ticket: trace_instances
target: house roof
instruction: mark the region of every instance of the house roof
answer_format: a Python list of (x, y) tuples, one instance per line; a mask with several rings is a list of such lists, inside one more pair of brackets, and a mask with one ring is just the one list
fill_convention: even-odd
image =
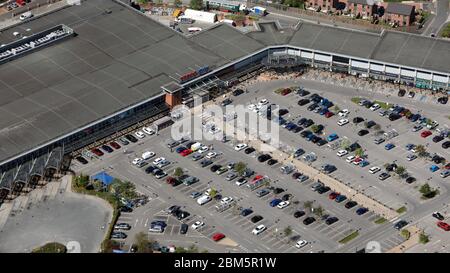
[(413, 12), (414, 8), (414, 6), (400, 3), (388, 3), (387, 10), (386, 8), (386, 13), (396, 14), (408, 16)]

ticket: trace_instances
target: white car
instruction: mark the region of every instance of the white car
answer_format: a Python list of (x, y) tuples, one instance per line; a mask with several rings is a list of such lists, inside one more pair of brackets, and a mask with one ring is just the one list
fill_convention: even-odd
[(349, 120), (347, 119), (341, 119), (336, 123), (340, 126), (342, 126), (349, 123)]
[(211, 159), (215, 158), (217, 155), (217, 153), (215, 152), (209, 152), (206, 156), (206, 158)]
[(352, 155), (346, 158), (346, 162), (351, 163), (356, 159), (356, 156)]
[(160, 163), (161, 162), (167, 160), (163, 157), (158, 157), (160, 158), (156, 158), (153, 162), (154, 165), (156, 165)]
[(235, 183), (237, 186), (241, 186), (247, 183), (247, 180), (246, 179), (242, 177), (243, 178), (239, 178)]
[(144, 127), (143, 126), (142, 131), (149, 135), (151, 135), (155, 134), (155, 130), (154, 132), (150, 127)]
[(197, 221), (191, 225), (191, 228), (194, 230), (196, 230), (204, 226), (205, 224), (205, 223), (201, 221)]
[(370, 110), (375, 111), (381, 108), (382, 107), (378, 104), (377, 103), (373, 104), (370, 108)]
[(256, 109), (256, 105), (255, 104), (251, 104), (249, 105), (248, 106), (248, 110), (253, 111)]
[(145, 160), (149, 159), (155, 156), (156, 154), (154, 152), (150, 151), (145, 151), (142, 155), (142, 159)]
[(348, 109), (344, 109), (340, 111), (339, 110), (338, 115), (341, 117), (347, 117), (349, 113), (349, 110)]
[(340, 157), (344, 156), (348, 154), (348, 151), (346, 150), (340, 150), (337, 152), (337, 156)]
[(260, 100), (258, 104), (260, 107), (269, 103), (270, 102), (266, 99), (261, 99), (263, 100)]
[(414, 154), (408, 154), (406, 158), (408, 161), (412, 161), (416, 159), (418, 157)]
[(248, 145), (243, 143), (236, 145), (234, 149), (237, 151), (240, 151), (248, 147)]
[(209, 147), (207, 146), (203, 146), (196, 152), (200, 153), (204, 153), (208, 151), (209, 149)]
[(142, 158), (135, 158), (134, 160), (133, 158), (132, 164), (136, 165), (140, 164), (143, 160)]
[(299, 249), (307, 245), (309, 243), (305, 240), (300, 240), (296, 243), (295, 247)]
[(252, 234), (257, 235), (258, 235), (265, 231), (268, 228), (264, 225), (262, 224), (260, 225), (259, 225), (252, 230)]
[(231, 197), (225, 197), (220, 201), (221, 205), (222, 203), (223, 205), (232, 203), (234, 199)]
[(137, 131), (136, 133), (135, 131), (135, 136), (139, 138), (140, 139), (144, 138), (145, 136), (145, 134), (141, 131)]
[(26, 12), (22, 14), (21, 14), (19, 18), (21, 21), (22, 19), (22, 21), (30, 18), (34, 16), (33, 15), (31, 12)]
[(282, 209), (283, 209), (290, 205), (290, 202), (288, 201), (284, 201), (280, 202), (277, 206), (277, 208)]
[(374, 166), (376, 167), (372, 167), (369, 169), (369, 173), (374, 174), (380, 171), (381, 169), (381, 168)]
[(210, 187), (209, 189), (207, 189), (204, 193), (205, 196), (210, 196), (210, 194), (212, 190)]

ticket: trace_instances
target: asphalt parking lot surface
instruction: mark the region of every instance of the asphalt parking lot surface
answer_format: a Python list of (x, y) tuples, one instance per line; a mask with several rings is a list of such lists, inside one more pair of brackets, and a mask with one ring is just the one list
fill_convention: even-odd
[[(75, 170), (90, 174), (103, 170), (118, 178), (134, 182), (139, 190), (150, 196), (151, 200), (146, 206), (137, 209), (132, 213), (123, 213), (118, 222), (128, 222), (133, 226), (125, 242), (130, 245), (134, 234), (140, 231), (148, 232), (149, 222), (160, 219), (168, 222), (164, 234), (148, 233), (153, 238), (177, 245), (188, 245), (194, 243), (212, 252), (315, 252), (319, 251), (334, 252), (353, 252), (371, 240), (380, 241), (383, 252), (401, 243), (403, 239), (389, 222), (381, 225), (373, 223), (379, 217), (371, 212), (358, 216), (355, 212), (359, 206), (349, 209), (329, 199), (327, 193), (319, 194), (309, 189), (314, 181), (297, 182), (288, 175), (282, 175), (279, 170), (281, 163), (270, 166), (256, 161), (257, 152), (248, 155), (234, 150), (235, 142), (201, 141), (220, 155), (213, 159), (214, 164), (226, 165), (230, 161), (243, 161), (258, 174), (267, 175), (272, 179), (271, 186), (286, 189), (283, 193), (276, 195), (272, 193), (260, 198), (247, 188), (225, 180), (226, 173), (219, 176), (211, 172), (208, 167), (202, 168), (197, 161), (192, 161), (192, 155), (183, 157), (165, 146), (170, 136), (170, 127), (152, 136), (147, 136), (136, 144), (131, 144), (125, 149), (102, 157), (84, 166), (76, 166)], [(279, 87), (295, 86), (297, 81), (283, 81), (257, 82), (247, 87), (249, 92), (233, 99), (235, 104), (252, 104), (264, 98), (289, 110), (284, 119), (297, 121), (300, 117), (312, 118), (317, 124), (324, 124), (324, 136), (335, 133), (352, 141), (358, 141), (368, 155), (369, 165), (364, 168), (352, 165), (336, 155), (337, 150), (318, 146), (285, 129), (280, 128), (280, 138), (284, 149), (293, 150), (300, 147), (307, 151), (317, 153), (318, 159), (311, 165), (318, 168), (326, 163), (335, 165), (338, 169), (330, 175), (350, 186), (392, 208), (407, 207), (407, 212), (401, 217), (413, 223), (427, 216), (430, 208), (447, 196), (446, 179), (439, 178), (439, 172), (431, 173), (428, 169), (431, 163), (419, 158), (410, 162), (405, 158), (408, 153), (405, 148), (406, 143), (425, 144), (428, 150), (448, 157), (448, 152), (428, 139), (421, 138), (419, 134), (411, 132), (412, 124), (404, 119), (392, 122), (372, 111), (349, 101), (360, 92), (315, 82), (302, 81), (302, 86), (331, 100), (342, 109), (349, 109), (349, 125), (337, 126), (338, 116), (328, 118), (306, 110), (307, 106), (298, 106), (299, 95), (292, 94), (281, 96), (272, 91)], [(162, 169), (170, 175), (177, 166), (183, 168), (184, 173), (199, 178), (199, 182), (189, 186), (183, 184), (173, 187), (165, 182), (166, 178), (158, 179), (143, 171), (147, 166), (139, 169), (131, 164), (132, 160), (148, 150), (157, 153), (154, 158), (162, 156), (172, 163)], [(240, 216), (233, 207), (219, 213), (215, 211), (216, 200), (200, 206), (188, 195), (195, 191), (202, 192), (211, 187), (216, 188), (221, 195), (233, 197), (238, 207), (251, 208), (254, 212), (246, 217)], [(389, 141), (397, 146), (388, 152), (383, 145), (373, 144), (373, 130), (363, 138), (357, 135), (361, 125), (355, 125), (350, 121), (357, 116), (376, 121), (386, 131), (394, 128), (400, 135)], [(382, 181), (367, 172), (369, 168), (375, 166), (382, 168), (385, 163), (394, 161), (406, 167), (408, 173), (418, 180), (410, 185), (395, 177)], [(306, 227), (302, 222), (306, 216), (295, 219), (292, 214), (297, 210), (303, 210), (304, 201), (312, 201), (314, 207), (319, 206), (325, 209), (325, 214), (338, 217), (340, 221), (328, 226), (320, 219)], [(192, 215), (181, 221), (190, 225), (197, 220), (204, 221), (206, 225), (198, 231), (189, 230), (186, 235), (178, 234), (181, 222), (163, 212), (169, 205), (180, 205)], [(430, 201), (421, 200), (417, 186), (426, 182), (440, 190), (440, 195)], [(291, 194), (291, 205), (283, 209), (273, 208), (268, 205), (273, 198), (282, 196), (287, 193)], [(210, 238), (215, 232), (221, 232), (236, 242), (238, 246), (226, 246), (213, 242)], [(421, 112), (445, 125), (442, 115), (438, 116), (440, 109), (434, 110), (430, 107)], [(338, 242), (354, 231), (359, 231), (359, 236), (344, 246)], [(372, 98), (406, 104), (411, 102), (394, 97), (386, 98), (372, 94)], [(251, 234), (252, 229), (258, 224), (263, 224), (269, 229), (257, 236)], [(299, 238), (309, 241), (307, 246), (300, 249), (295, 248), (295, 243)], [(291, 240), (283, 235), (283, 230), (288, 226), (292, 228)], [(255, 224), (250, 221), (251, 216), (262, 215), (264, 219)]]

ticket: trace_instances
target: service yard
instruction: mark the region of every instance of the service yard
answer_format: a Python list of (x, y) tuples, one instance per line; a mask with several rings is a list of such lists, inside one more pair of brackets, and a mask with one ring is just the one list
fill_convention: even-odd
[[(171, 136), (170, 128), (163, 129), (158, 134), (145, 137), (135, 144), (130, 144), (120, 151), (105, 155), (87, 165), (76, 166), (75, 171), (90, 174), (103, 170), (120, 179), (134, 182), (139, 190), (150, 196), (150, 203), (129, 213), (122, 213), (118, 221), (128, 223), (132, 226), (124, 241), (126, 246), (132, 246), (134, 234), (143, 230), (152, 238), (169, 245), (186, 246), (194, 244), (210, 252), (353, 252), (357, 249), (364, 248), (366, 243), (373, 240), (380, 242), (383, 252), (401, 244), (405, 239), (391, 226), (400, 218), (412, 223), (426, 217), (431, 207), (448, 195), (448, 178), (441, 178), (438, 171), (433, 173), (428, 170), (433, 163), (420, 157), (410, 162), (405, 157), (412, 152), (407, 151), (405, 145), (409, 143), (426, 146), (428, 151), (447, 157), (448, 153), (440, 144), (432, 141), (410, 130), (416, 124), (403, 118), (392, 122), (378, 113), (383, 109), (373, 111), (354, 102), (356, 97), (363, 97), (359, 91), (308, 80), (279, 80), (267, 82), (257, 81), (244, 87), (249, 91), (238, 96), (230, 96), (234, 104), (255, 104), (263, 99), (289, 111), (283, 118), (296, 124), (300, 118), (312, 119), (316, 125), (323, 125), (322, 133), (317, 135), (325, 139), (332, 134), (337, 134), (340, 139), (348, 139), (350, 143), (356, 142), (360, 144), (369, 164), (363, 167), (347, 162), (346, 158), (354, 153), (349, 153), (341, 157), (336, 154), (341, 148), (332, 149), (325, 144), (320, 146), (300, 136), (302, 131), (311, 130), (311, 126), (296, 133), (280, 126), (280, 147), (285, 151), (293, 152), (301, 147), (306, 154), (314, 152), (318, 159), (308, 164), (318, 169), (327, 163), (337, 167), (329, 175), (356, 190), (401, 213), (395, 220), (380, 223), (380, 216), (370, 211), (362, 211), (365, 204), (358, 204), (348, 209), (345, 205), (353, 196), (339, 203), (330, 196), (331, 190), (321, 193), (315, 192), (310, 188), (317, 182), (310, 179), (300, 182), (292, 177), (295, 172), (283, 175), (279, 169), (284, 165), (278, 161), (272, 165), (256, 160), (261, 153), (257, 151), (247, 154), (243, 150), (235, 151), (236, 141), (199, 141), (206, 146), (202, 159), (194, 161), (192, 153), (183, 156), (175, 150), (187, 143), (170, 148), (167, 145)], [(227, 181), (228, 168), (221, 176), (210, 170), (213, 165), (227, 166), (230, 162), (244, 162), (254, 173), (248, 180), (258, 175), (269, 176), (271, 193), (261, 197), (256, 196), (256, 192), (265, 186), (252, 191), (245, 185), (236, 185), (237, 178)], [(347, 108), (349, 123), (342, 126), (337, 124), (342, 117), (335, 115), (327, 117), (306, 109), (313, 103), (300, 106), (296, 103), (301, 99), (310, 97), (314, 93), (327, 98), (342, 110)], [(233, 206), (219, 213), (215, 208), (220, 202), (219, 198), (200, 206), (190, 195), (194, 192), (202, 193), (211, 188), (215, 189), (219, 197), (233, 197)], [(399, 135), (378, 145), (374, 143), (376, 129), (370, 128), (365, 136), (359, 136), (358, 132), (365, 128), (365, 123), (353, 124), (354, 117), (361, 117), (366, 121), (374, 121), (385, 132), (395, 129)], [(379, 180), (379, 174), (385, 171), (385, 163), (395, 163), (406, 168), (406, 173), (417, 180), (409, 184), (392, 172), (390, 178)], [(183, 174), (197, 177), (199, 181), (189, 186), (182, 184), (173, 187), (165, 181), (178, 168), (182, 168)], [(145, 171), (157, 157), (163, 157), (171, 163), (161, 168), (168, 176), (159, 179)], [(406, 105), (413, 113), (415, 109), (411, 99), (384, 96), (380, 94), (369, 93), (365, 98)], [(284, 96), (273, 91), (279, 88), (300, 85), (312, 94), (302, 97), (293, 92)], [(418, 188), (425, 183), (439, 190), (439, 195), (429, 200), (422, 199)], [(151, 151), (156, 154), (141, 169), (131, 163), (145, 151)], [(440, 111), (439, 104), (436, 108), (430, 107), (420, 112), (444, 125), (446, 120), (436, 113)], [(166, 211), (172, 204), (191, 214), (182, 220), (178, 220)], [(166, 225), (162, 233), (149, 231), (152, 221), (164, 221)], [(287, 199), (290, 203), (286, 208), (271, 207), (270, 203), (275, 199)], [(223, 233), (232, 243), (214, 242), (211, 237), (218, 232)], [(203, 167), (199, 164), (210, 151), (216, 153), (210, 165)], [(267, 228), (258, 235), (252, 234), (252, 229), (262, 224)], [(194, 231), (191, 225), (197, 221), (205, 222), (203, 226)], [(182, 223), (189, 225), (187, 234), (179, 234)], [(298, 240), (307, 240), (306, 246), (295, 247)], [(376, 166), (382, 170), (374, 174), (369, 173), (369, 169)], [(309, 215), (316, 220), (309, 224), (302, 223)], [(263, 219), (253, 224), (251, 219), (258, 214)], [(244, 216), (240, 215), (243, 209), (251, 209), (251, 214)], [(390, 142), (396, 146), (389, 151), (383, 146)], [(333, 217), (339, 218), (335, 223), (325, 221)], [(304, 211), (297, 219), (294, 215), (298, 211)], [(356, 231), (358, 236), (349, 240)], [(309, 208), (316, 208), (315, 212)]]

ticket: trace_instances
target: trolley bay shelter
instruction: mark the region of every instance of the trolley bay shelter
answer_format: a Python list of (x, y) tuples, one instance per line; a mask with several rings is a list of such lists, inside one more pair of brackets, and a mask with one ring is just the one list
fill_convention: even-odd
[[(249, 68), (288, 59), (296, 64), (397, 82), (428, 89), (450, 90), (450, 42), (439, 39), (388, 31), (378, 34), (303, 22), (292, 28), (282, 29), (277, 22), (258, 23), (257, 30), (245, 34), (226, 24), (218, 24), (188, 37), (160, 24), (117, 0), (87, 0), (82, 5), (70, 6), (57, 11), (19, 24), (0, 32), (0, 56), (8, 56), (8, 60), (0, 63), (0, 193), (0, 199), (61, 167), (64, 155), (105, 140), (130, 126), (151, 122), (168, 115), (171, 107), (182, 102), (184, 97), (205, 87), (217, 85), (223, 75), (237, 74)], [(65, 31), (61, 39), (47, 36), (56, 27)], [(37, 47), (29, 41), (44, 41), (46, 46)], [(17, 40), (26, 35), (27, 39)]]

